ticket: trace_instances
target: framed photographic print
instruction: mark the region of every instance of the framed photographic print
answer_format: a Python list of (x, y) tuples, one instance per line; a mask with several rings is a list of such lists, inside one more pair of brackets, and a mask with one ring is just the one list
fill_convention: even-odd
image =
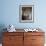
[(34, 5), (20, 5), (19, 10), (19, 18), (20, 22), (34, 22)]

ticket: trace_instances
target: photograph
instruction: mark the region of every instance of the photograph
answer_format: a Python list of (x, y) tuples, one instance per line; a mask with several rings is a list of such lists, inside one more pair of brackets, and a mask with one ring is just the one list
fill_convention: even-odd
[(19, 8), (20, 14), (19, 12), (20, 18), (20, 22), (33, 22), (34, 20), (33, 21), (34, 17), (34, 11), (33, 13), (34, 8), (33, 7), (35, 6), (31, 5), (20, 5), (20, 10)]

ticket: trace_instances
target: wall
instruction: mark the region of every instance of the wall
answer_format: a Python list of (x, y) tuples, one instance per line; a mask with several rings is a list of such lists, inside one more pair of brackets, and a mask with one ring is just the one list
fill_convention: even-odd
[[(3, 29), (5, 27), (9, 25), (9, 24), (13, 24), (16, 28), (34, 28), (38, 27), (42, 28), (46, 33), (46, 20), (45, 22), (46, 18), (46, 7), (45, 3), (46, 5), (46, 0), (0, 0), (0, 32), (3, 26)], [(34, 4), (34, 23), (20, 23), (19, 20), (19, 5), (23, 5), (21, 4), (31, 4), (29, 5)]]
[[(1, 11), (0, 18), (0, 26), (2, 24), (6, 26), (10, 24), (12, 24), (17, 28), (27, 28), (31, 27), (29, 28), (34, 27), (39, 27), (39, 25), (42, 27), (46, 28), (46, 20), (45, 22), (46, 18), (46, 14), (45, 11), (46, 13), (46, 8), (45, 3), (46, 5), (46, 0), (42, 1), (44, 0), (34, 0), (36, 1), (32, 0), (0, 0), (1, 7), (0, 5), (1, 8), (0, 11), (1, 9), (0, 13)], [(34, 4), (34, 23), (20, 23), (19, 20), (19, 5), (23, 5), (21, 4)]]

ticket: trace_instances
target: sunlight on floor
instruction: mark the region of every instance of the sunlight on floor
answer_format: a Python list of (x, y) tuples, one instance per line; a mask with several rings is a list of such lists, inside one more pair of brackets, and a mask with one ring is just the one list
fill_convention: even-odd
[(0, 44), (0, 46), (2, 46), (2, 44)]
[(43, 45), (46, 46), (46, 44)]

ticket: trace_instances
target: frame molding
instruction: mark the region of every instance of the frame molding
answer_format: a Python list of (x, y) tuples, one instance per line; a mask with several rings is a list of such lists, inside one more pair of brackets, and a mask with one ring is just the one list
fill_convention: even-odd
[[(20, 5), (19, 8), (19, 21), (23, 23), (33, 23), (34, 21), (34, 5)], [(31, 15), (28, 16), (30, 17), (31, 16), (32, 19), (28, 19), (22, 20), (23, 11), (25, 10), (23, 10), (24, 8), (27, 9), (31, 9), (30, 13)], [(28, 12), (27, 11), (27, 13), (28, 13)]]

